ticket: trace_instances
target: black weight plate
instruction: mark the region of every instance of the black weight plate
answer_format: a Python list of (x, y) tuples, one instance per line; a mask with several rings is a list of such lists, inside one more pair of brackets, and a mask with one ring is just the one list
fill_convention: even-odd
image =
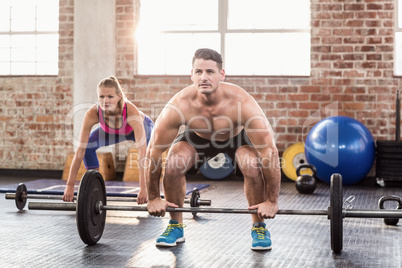
[(376, 171), (376, 175), (379, 176), (393, 176), (397, 177), (399, 176), (400, 178), (401, 174), (401, 171), (397, 171), (386, 169), (380, 169), (382, 168), (378, 169), (377, 167)]
[(383, 174), (394, 175), (398, 175), (398, 176), (402, 174), (402, 170), (398, 169), (394, 167), (393, 168), (387, 167), (389, 168), (378, 168), (377, 170)]
[(402, 174), (402, 170), (394, 168), (376, 168), (376, 172), (377, 176), (379, 174), (385, 175), (389, 174), (387, 175), (400, 176)]
[(402, 177), (402, 172), (395, 171), (381, 170), (376, 170), (376, 175), (379, 176), (387, 176)]
[(402, 147), (377, 147), (376, 149), (377, 153), (392, 153), (396, 154), (397, 153), (401, 154), (402, 152)]
[(378, 165), (388, 165), (399, 166), (397, 165), (401, 166), (401, 160), (395, 159), (390, 159), (378, 158), (377, 156), (376, 163)]
[(400, 176), (377, 176), (375, 177), (380, 178), (384, 180), (384, 181), (393, 182), (400, 182), (402, 181), (402, 177)]
[(394, 153), (385, 153), (377, 152), (377, 158), (384, 159), (402, 159), (402, 154), (398, 153), (392, 154)]
[(402, 162), (401, 160), (399, 164), (383, 164), (377, 163), (376, 166), (377, 169), (384, 170), (384, 171), (389, 170), (402, 171)]
[(16, 206), (19, 210), (23, 210), (26, 204), (27, 200), (28, 199), (21, 197), (25, 194), (27, 194), (27, 188), (25, 184), (21, 183), (17, 186), (17, 187), (15, 195), (15, 200)]
[(106, 210), (101, 211), (101, 213), (97, 213), (95, 207), (99, 200), (104, 205), (106, 205), (106, 190), (102, 175), (98, 171), (92, 170), (88, 170), (84, 175), (81, 180), (78, 193), (77, 202), (76, 221), (79, 234), (84, 243), (90, 245), (95, 245), (101, 238), (105, 226), (106, 214)]
[(402, 149), (402, 141), (390, 140), (378, 140), (376, 143), (377, 148), (380, 147), (401, 147)]
[[(199, 201), (198, 203), (200, 196), (200, 194), (198, 189), (196, 188), (194, 188), (192, 192), (192, 195), (190, 201), (190, 206), (193, 207), (199, 207)], [(196, 212), (192, 212), (192, 213), (194, 217), (198, 214)]]
[(402, 174), (401, 170), (394, 167), (395, 168), (390, 168), (391, 167), (387, 168), (378, 168), (377, 171), (383, 173), (381, 174), (396, 175), (400, 175)]
[(331, 176), (330, 202), (330, 224), (331, 244), (331, 248), (334, 253), (337, 254), (341, 252), (343, 247), (343, 204), (342, 181), (342, 176), (336, 173)]

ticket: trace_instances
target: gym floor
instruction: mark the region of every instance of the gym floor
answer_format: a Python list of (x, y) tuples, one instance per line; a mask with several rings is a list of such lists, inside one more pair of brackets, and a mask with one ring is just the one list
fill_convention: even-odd
[[(87, 246), (80, 240), (75, 223), (75, 213), (67, 211), (25, 211), (18, 212), (12, 200), (6, 200), (3, 192), (0, 196), (1, 211), (0, 242), (0, 267), (208, 267), (371, 267), (402, 267), (402, 247), (401, 222), (396, 226), (386, 226), (381, 219), (372, 219), (348, 218), (344, 219), (344, 229), (343, 252), (337, 256), (331, 252), (330, 241), (329, 220), (324, 216), (297, 216), (279, 215), (273, 220), (266, 220), (273, 242), (273, 250), (265, 252), (257, 252), (250, 250), (251, 240), (251, 215), (233, 214), (199, 214), (194, 219), (191, 213), (186, 213), (184, 217), (186, 242), (173, 248), (159, 248), (155, 246), (156, 237), (164, 231), (169, 221), (169, 217), (159, 218), (153, 217), (143, 212), (108, 211), (105, 230), (101, 239), (96, 246)], [(211, 187), (201, 192), (201, 198), (211, 199), (213, 207), (247, 208), (247, 203), (243, 191), (243, 182), (239, 179), (216, 181), (189, 178), (190, 182), (209, 183)], [(297, 192), (293, 182), (282, 182), (279, 205), (281, 209), (326, 209), (329, 205), (329, 186), (319, 182), (314, 195), (302, 195)], [(395, 194), (401, 196), (401, 186), (384, 188), (376, 187), (370, 181), (356, 186), (344, 186), (344, 199), (351, 195), (356, 197), (353, 206), (357, 209), (377, 209), (377, 202), (381, 196)], [(12, 184), (27, 181), (27, 177), (8, 177), (0, 176), (0, 185)]]

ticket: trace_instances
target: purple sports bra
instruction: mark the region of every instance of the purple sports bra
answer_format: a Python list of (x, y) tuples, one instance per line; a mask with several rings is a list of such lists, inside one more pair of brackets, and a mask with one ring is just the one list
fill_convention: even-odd
[(99, 122), (101, 126), (102, 129), (107, 133), (111, 134), (126, 135), (133, 131), (132, 127), (128, 124), (127, 119), (127, 103), (124, 103), (124, 107), (122, 113), (123, 118), (123, 122), (121, 128), (117, 129), (112, 128), (108, 126), (104, 120), (103, 113), (102, 109), (98, 106)]

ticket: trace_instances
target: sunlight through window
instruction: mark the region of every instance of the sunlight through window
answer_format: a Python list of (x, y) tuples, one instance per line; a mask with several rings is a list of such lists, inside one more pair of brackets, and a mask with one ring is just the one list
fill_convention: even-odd
[(137, 63), (137, 74), (144, 75), (188, 75), (191, 70), (191, 60), (195, 50), (202, 47), (206, 47), (214, 49), (221, 53), (224, 59), (224, 67), (228, 75), (275, 75), (306, 76), (310, 75), (310, 4), (308, 0), (284, 0), (280, 1), (268, 0), (205, 0), (200, 3), (193, 0), (142, 0), (139, 13), (140, 22), (135, 35), (138, 44)]

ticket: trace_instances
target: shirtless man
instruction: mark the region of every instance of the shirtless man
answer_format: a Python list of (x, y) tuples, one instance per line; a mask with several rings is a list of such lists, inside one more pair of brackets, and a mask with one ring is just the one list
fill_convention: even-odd
[[(200, 49), (195, 52), (191, 74), (193, 84), (185, 88), (175, 95), (164, 108), (156, 122), (147, 151), (147, 158), (149, 162), (146, 173), (148, 196), (148, 210), (151, 215), (158, 216), (164, 216), (166, 212), (166, 207), (183, 207), (186, 189), (185, 172), (194, 173), (200, 168), (202, 164), (221, 152), (225, 153), (232, 159), (238, 175), (244, 176), (245, 194), (249, 204), (249, 209), (257, 209), (258, 214), (252, 214), (252, 229), (251, 234), (253, 239), (251, 250), (271, 250), (271, 239), (263, 219), (274, 218), (278, 210), (278, 198), (280, 187), (280, 172), (278, 152), (274, 140), (274, 134), (268, 121), (255, 99), (244, 90), (238, 86), (224, 82), (225, 72), (222, 68), (222, 56), (217, 52), (210, 49)], [(171, 220), (165, 232), (157, 238), (156, 246), (174, 246), (180, 242), (184, 242), (183, 223), (182, 213), (170, 213)], [(159, 180), (162, 167), (161, 155), (172, 143), (165, 164), (165, 174), (163, 180), (164, 192), (166, 200), (160, 198)], [(185, 131), (178, 135), (179, 128), (184, 125)]]

